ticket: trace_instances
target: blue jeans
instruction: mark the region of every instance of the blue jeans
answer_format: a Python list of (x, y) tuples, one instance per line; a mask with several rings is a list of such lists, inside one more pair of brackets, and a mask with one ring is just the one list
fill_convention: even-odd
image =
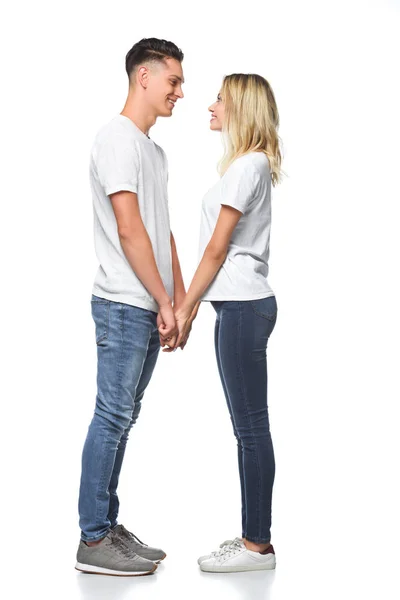
[(212, 304), (217, 314), (215, 329), (215, 348), (219, 372), (237, 443), (242, 506), (242, 537), (255, 543), (270, 543), (272, 493), (275, 474), (275, 463), (273, 446), (270, 431), (267, 398), (267, 370), (266, 351), (269, 337), (273, 330), (277, 319), (277, 305), (275, 295), (263, 299), (248, 301), (213, 301)]
[(79, 498), (79, 507), (81, 539), (85, 541), (95, 541), (104, 537), (110, 529), (117, 524), (119, 501), (117, 493), (118, 482), (130, 429), (137, 419), (141, 408), (141, 401), (154, 369), (160, 349), (159, 337), (155, 312), (121, 303), (111, 301), (92, 295), (91, 306), (96, 332), (97, 356), (97, 391), (94, 415), (89, 428), (82, 455), (82, 468)]

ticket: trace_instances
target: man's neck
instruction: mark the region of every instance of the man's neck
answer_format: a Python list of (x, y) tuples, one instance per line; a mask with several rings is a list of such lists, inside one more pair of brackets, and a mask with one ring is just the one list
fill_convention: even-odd
[(124, 107), (120, 114), (121, 114), (131, 119), (134, 123), (145, 135), (149, 136), (149, 132), (151, 128), (156, 122), (156, 116), (149, 114), (148, 108), (144, 111), (144, 107), (140, 107), (136, 102), (134, 105), (127, 102)]

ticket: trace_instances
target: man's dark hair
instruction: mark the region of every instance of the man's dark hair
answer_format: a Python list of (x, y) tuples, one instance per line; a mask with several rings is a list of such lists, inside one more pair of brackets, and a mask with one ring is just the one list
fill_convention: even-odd
[(125, 61), (126, 71), (130, 80), (132, 71), (140, 64), (147, 62), (163, 62), (167, 58), (173, 58), (182, 63), (185, 54), (173, 43), (163, 39), (151, 38), (144, 38), (136, 43), (127, 53)]

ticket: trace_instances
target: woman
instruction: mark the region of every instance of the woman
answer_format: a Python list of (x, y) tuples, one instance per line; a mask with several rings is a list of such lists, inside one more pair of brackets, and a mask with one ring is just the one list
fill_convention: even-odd
[(271, 215), (271, 186), (280, 182), (279, 116), (273, 92), (268, 82), (259, 75), (235, 74), (225, 77), (217, 101), (209, 109), (212, 114), (210, 129), (224, 133), (225, 153), (220, 165), (221, 178), (203, 199), (200, 244), (201, 260), (183, 304), (175, 315), (180, 332), (175, 346), (184, 348), (200, 301), (210, 301), (216, 312), (215, 347), (219, 372), (237, 442), (242, 504), (242, 537), (224, 542), (218, 550), (198, 559), (202, 571), (225, 572), (271, 569), (275, 568), (275, 555), (270, 539), (272, 490), (275, 472), (274, 452), (270, 433), (267, 400), (267, 377), (266, 348), (277, 319), (277, 300), (267, 280)]

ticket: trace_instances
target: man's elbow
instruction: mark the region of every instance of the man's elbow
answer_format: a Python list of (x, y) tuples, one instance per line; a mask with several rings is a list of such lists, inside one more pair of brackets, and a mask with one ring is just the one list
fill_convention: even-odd
[(133, 236), (133, 231), (131, 227), (123, 226), (119, 227), (118, 228), (118, 235), (121, 241), (122, 240), (127, 240), (132, 238)]
[(145, 236), (145, 229), (140, 227), (136, 228), (131, 226), (119, 226), (118, 229), (118, 235), (121, 242), (139, 242), (143, 240)]

